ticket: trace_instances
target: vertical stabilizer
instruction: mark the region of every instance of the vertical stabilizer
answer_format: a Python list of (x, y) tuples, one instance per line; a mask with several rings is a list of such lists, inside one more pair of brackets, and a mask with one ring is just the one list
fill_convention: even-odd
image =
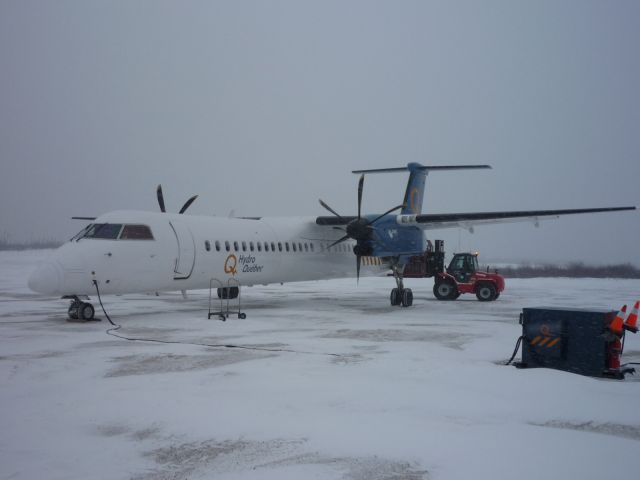
[(416, 215), (422, 213), (422, 209), (426, 179), (428, 171), (424, 166), (418, 163), (408, 163), (407, 168), (410, 173), (403, 202), (406, 207), (401, 210), (401, 214), (412, 214)]

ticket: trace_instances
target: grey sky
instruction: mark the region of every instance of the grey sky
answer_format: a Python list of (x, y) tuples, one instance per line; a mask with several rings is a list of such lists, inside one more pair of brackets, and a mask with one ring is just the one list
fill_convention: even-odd
[[(442, 212), (639, 205), (640, 149), (640, 3), (636, 1), (486, 1), (480, 2), (266, 1), (0, 1), (0, 231), (13, 239), (68, 238), (83, 226), (68, 219), (71, 215), (94, 215), (117, 209), (157, 209), (155, 186), (162, 182), (168, 207), (176, 211), (191, 194), (200, 194), (190, 213), (227, 215), (234, 208), (237, 215), (325, 215), (316, 200), (320, 197), (346, 215), (356, 211), (356, 178), (349, 170), (403, 165), (411, 160), (429, 164), (490, 163), (494, 171), (430, 174), (425, 199), (425, 211)], [(543, 223), (539, 229), (527, 224), (478, 227), (475, 234), (460, 233), (460, 247), (480, 250), (487, 258), (529, 258), (540, 260), (631, 261), (639, 265), (640, 213), (576, 216)], [(364, 199), (366, 211), (382, 211), (401, 202), (406, 176), (367, 176)], [(436, 233), (457, 250), (458, 231)]]

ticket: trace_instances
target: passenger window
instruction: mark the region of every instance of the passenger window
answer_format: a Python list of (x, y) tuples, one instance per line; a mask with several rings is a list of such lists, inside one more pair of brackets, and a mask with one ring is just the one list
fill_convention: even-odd
[(215, 243), (215, 245), (216, 251), (220, 251), (220, 242), (216, 240)]
[(314, 244), (312, 243), (310, 243), (310, 246), (311, 252), (314, 252)]
[(273, 242), (271, 242), (271, 251), (274, 252), (275, 252), (276, 248), (275, 250), (275, 243)]
[(237, 241), (234, 241), (233, 246), (234, 244), (234, 249), (235, 251), (239, 251), (239, 246)]
[(242, 251), (245, 252), (247, 251), (247, 246), (245, 241), (242, 241)]
[(125, 225), (120, 235), (120, 239), (145, 240), (153, 240), (153, 236), (149, 227), (145, 225)]
[(290, 250), (289, 243), (287, 242), (285, 242), (285, 248), (288, 253)]
[(293, 252), (296, 252), (297, 251), (297, 247), (295, 242), (292, 242), (292, 246)]
[(225, 248), (228, 253), (230, 250), (230, 245), (229, 241), (225, 241)]
[(205, 243), (205, 247), (206, 251), (210, 251), (211, 249), (211, 245), (209, 240), (206, 240)]
[(309, 251), (309, 247), (308, 243), (305, 242), (304, 245), (305, 252), (308, 252)]
[(250, 251), (252, 251), (253, 253), (254, 249), (254, 244), (252, 241), (249, 243)]
[(265, 252), (268, 252), (269, 250), (269, 246), (268, 242), (265, 242), (264, 244), (264, 248)]
[(282, 243), (280, 242), (278, 242), (278, 249), (281, 253), (282, 251)]
[(258, 252), (261, 252), (262, 250), (262, 244), (261, 242), (257, 242), (257, 248)]

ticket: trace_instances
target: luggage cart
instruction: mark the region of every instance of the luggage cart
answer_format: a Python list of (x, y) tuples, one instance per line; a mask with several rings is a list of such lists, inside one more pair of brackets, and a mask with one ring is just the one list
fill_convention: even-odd
[[(224, 321), (232, 314), (237, 314), (237, 318), (242, 319), (246, 319), (246, 314), (241, 311), (241, 295), (240, 282), (234, 278), (230, 278), (226, 283), (216, 278), (210, 279), (209, 298), (208, 320), (213, 316), (218, 316), (219, 320)], [(218, 295), (220, 304), (220, 310), (216, 311), (212, 311), (212, 305), (214, 301), (212, 296), (213, 288), (216, 288), (216, 293), (226, 288), (227, 294), (225, 299), (222, 295)], [(238, 288), (237, 303), (230, 303), (231, 299), (229, 293), (232, 287)], [(237, 309), (233, 308), (237, 305)]]

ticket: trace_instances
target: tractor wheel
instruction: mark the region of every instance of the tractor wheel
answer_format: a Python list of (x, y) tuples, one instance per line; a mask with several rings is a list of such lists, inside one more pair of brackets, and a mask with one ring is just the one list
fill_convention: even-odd
[(456, 286), (452, 282), (448, 281), (444, 281), (440, 282), (437, 282), (434, 284), (433, 291), (435, 297), (439, 300), (453, 300), (457, 298), (458, 292)]
[(495, 286), (491, 283), (482, 283), (477, 286), (476, 291), (476, 295), (479, 301), (493, 301), (496, 297), (496, 290)]

